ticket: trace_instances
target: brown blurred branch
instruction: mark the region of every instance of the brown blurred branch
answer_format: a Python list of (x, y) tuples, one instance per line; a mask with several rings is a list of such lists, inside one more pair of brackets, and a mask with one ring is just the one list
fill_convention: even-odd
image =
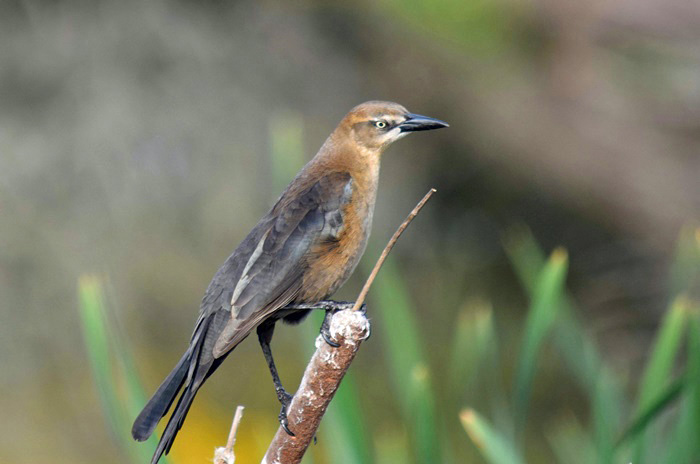
[(289, 424), (296, 436), (289, 436), (280, 426), (263, 459), (261, 464), (294, 464), (299, 463), (315, 435), (324, 414), (357, 352), (360, 345), (370, 334), (370, 324), (364, 312), (355, 310), (360, 308), (379, 269), (399, 237), (436, 190), (432, 188), (417, 205), (397, 230), (383, 251), (352, 309), (338, 311), (332, 317), (330, 323), (330, 335), (341, 346), (332, 347), (319, 336), (316, 341), (317, 348), (306, 369), (300, 385), (289, 407), (288, 414)]

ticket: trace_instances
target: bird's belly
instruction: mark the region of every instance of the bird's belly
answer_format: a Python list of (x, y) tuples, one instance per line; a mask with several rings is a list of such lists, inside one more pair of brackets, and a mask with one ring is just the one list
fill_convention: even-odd
[(307, 272), (304, 277), (304, 282), (299, 297), (299, 301), (310, 302), (319, 301), (327, 298), (343, 285), (355, 269), (364, 250), (366, 243), (366, 239), (350, 248), (332, 244), (332, 249), (321, 254), (311, 263)]

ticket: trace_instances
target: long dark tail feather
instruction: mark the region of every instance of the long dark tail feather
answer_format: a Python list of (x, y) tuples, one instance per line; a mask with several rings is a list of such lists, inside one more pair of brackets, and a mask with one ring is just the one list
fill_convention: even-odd
[(158, 444), (157, 448), (152, 459), (151, 464), (157, 464), (163, 453), (168, 453), (183, 423), (196, 394), (204, 379), (199, 379), (192, 385), (187, 385), (184, 390), (177, 403)]
[[(197, 392), (206, 380), (219, 366), (232, 350), (218, 358), (214, 358), (211, 352), (213, 344), (218, 337), (218, 333), (209, 333), (208, 330), (213, 318), (205, 318), (196, 328), (192, 338), (190, 347), (141, 412), (133, 425), (132, 434), (136, 440), (145, 440), (150, 436), (158, 423), (167, 413), (179, 391), (183, 390), (175, 406), (155, 451), (151, 463), (156, 464), (164, 453), (168, 453), (182, 425)], [(216, 327), (220, 326), (216, 317), (223, 319), (230, 317), (229, 312), (221, 312), (215, 313), (214, 322)]]
[(196, 394), (202, 385), (224, 360), (228, 356), (229, 352), (205, 366), (198, 366), (191, 383), (185, 386), (184, 390), (177, 403), (161, 437), (156, 450), (152, 459), (151, 464), (156, 464), (163, 453), (168, 454), (190, 408)]
[(168, 376), (162, 383), (136, 419), (132, 428), (132, 435), (135, 440), (143, 441), (150, 437), (161, 418), (165, 416), (183, 384), (189, 367), (191, 355), (191, 351), (189, 349), (183, 356)]

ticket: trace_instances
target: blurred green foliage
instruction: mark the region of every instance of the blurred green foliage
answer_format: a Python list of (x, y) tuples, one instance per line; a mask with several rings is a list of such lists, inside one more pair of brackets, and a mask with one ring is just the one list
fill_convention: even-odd
[(460, 414), (460, 419), (465, 430), (466, 430), (475, 446), (479, 449), (487, 461), (494, 464), (522, 464), (524, 461), (520, 457), (513, 443), (491, 427), (488, 422), (472, 409), (465, 409)]
[[(132, 462), (149, 462), (158, 442), (157, 437), (152, 436), (141, 446), (133, 440), (130, 433), (132, 421), (138, 414), (146, 401), (147, 397), (134, 365), (131, 351), (120, 335), (115, 323), (110, 321), (101, 279), (94, 275), (83, 275), (78, 282), (79, 307), (85, 344), (93, 376), (107, 424), (118, 446)], [(163, 458), (162, 463), (166, 464), (168, 460)]]
[[(697, 304), (700, 299), (700, 220), (698, 51), (700, 15), (682, 0), (615, 2), (445, 0), (358, 2), (240, 0), (236, 2), (26, 0), (0, 3), (0, 390), (0, 462), (17, 463), (143, 462), (153, 444), (133, 444), (127, 435), (132, 417), (145, 400), (139, 379), (149, 395), (184, 351), (201, 294), (212, 274), (350, 107), (368, 99), (388, 99), (450, 122), (451, 129), (401, 142), (386, 153), (367, 262), (424, 190), (433, 185), (439, 192), (395, 249), (368, 301), (375, 335), (363, 348), (328, 412), (306, 462), (413, 462), (438, 457), (448, 464), (499, 459), (532, 462), (697, 462), (700, 407)], [(224, 442), (236, 403), (247, 406), (235, 453), (242, 462), (256, 462), (276, 428), (277, 403), (256, 341), (242, 343), (200, 393), (169, 459), (184, 464), (208, 459), (214, 446)], [(300, 328), (278, 328), (273, 345), (284, 382), (292, 390), (321, 322), (316, 314)], [(361, 266), (336, 298), (353, 299), (365, 275)], [(543, 294), (544, 270), (553, 266), (567, 279), (559, 295), (556, 278)], [(460, 422), (466, 409), (480, 443), (474, 444)], [(566, 270), (547, 255), (559, 245), (567, 251)]]
[(456, 0), (428, 1), (414, 0), (408, 1), (384, 0), (379, 3), (387, 15), (397, 16), (412, 23), (414, 27), (427, 35), (434, 35), (464, 49), (470, 53), (489, 55), (501, 52), (504, 48), (518, 42), (514, 39), (517, 34), (512, 25), (520, 11), (507, 8), (505, 3), (482, 0)]
[[(523, 280), (531, 283), (531, 306), (520, 336), (522, 340), (514, 382), (514, 395), (510, 405), (500, 405), (508, 411), (513, 430), (499, 429), (475, 409), (463, 409), (455, 403), (455, 398), (469, 398), (469, 391), (489, 382), (489, 376), (479, 376), (479, 369), (502, 370), (504, 366), (485, 363), (494, 362), (488, 346), (501, 343), (492, 323), (492, 309), (484, 303), (478, 304), (474, 313), (460, 314), (454, 326), (453, 352), (445, 374), (438, 378), (450, 388), (442, 391), (448, 398), (440, 398), (432, 384), (436, 369), (425, 354), (424, 337), (419, 329), (409, 291), (403, 283), (399, 269), (390, 260), (381, 273), (373, 292), (380, 317), (375, 324), (385, 350), (388, 372), (393, 379), (392, 388), (406, 434), (401, 436), (379, 435), (371, 442), (366, 433), (373, 428), (362, 408), (355, 380), (349, 374), (329, 410), (322, 436), (329, 441), (324, 447), (328, 462), (347, 463), (394, 462), (398, 453), (411, 462), (463, 462), (457, 437), (446, 429), (457, 427), (457, 415), (471, 440), (487, 462), (494, 464), (515, 464), (540, 461), (528, 453), (529, 424), (527, 417), (532, 388), (537, 388), (538, 362), (545, 345), (555, 342), (554, 332), (565, 320), (556, 316), (566, 305), (565, 279), (568, 259), (565, 251), (557, 248), (543, 264), (533, 237), (524, 230), (508, 239), (511, 250), (530, 250), (532, 263), (522, 262), (527, 253), (511, 253), (519, 269), (539, 269), (536, 275), (523, 275)], [(625, 382), (600, 366), (598, 371), (577, 372), (584, 385), (593, 387), (587, 394), (591, 416), (586, 425), (564, 422), (550, 425), (546, 431), (558, 462), (620, 462), (693, 464), (700, 456), (700, 443), (697, 439), (700, 420), (700, 305), (680, 292), (661, 324), (639, 387), (624, 390), (638, 391), (636, 401), (629, 394), (618, 398), (619, 390), (605, 391), (609, 386)], [(121, 446), (131, 454), (135, 462), (142, 460), (125, 434), (129, 424), (123, 411), (137, 412), (137, 403), (120, 399), (116, 387), (123, 376), (127, 381), (129, 397), (144, 398), (126, 347), (114, 338), (105, 317), (99, 280), (86, 275), (79, 284), (83, 328), (94, 376), (108, 424)], [(568, 369), (575, 371), (574, 366), (590, 363), (590, 347), (586, 350), (586, 341), (576, 353), (569, 351)], [(574, 333), (573, 340), (587, 340), (587, 335), (582, 331)], [(565, 331), (579, 331), (569, 318)], [(687, 355), (678, 356), (684, 339)], [(123, 370), (117, 378), (113, 372), (118, 365)], [(680, 247), (700, 247), (697, 241)], [(308, 335), (313, 335), (313, 326), (307, 325)], [(495, 400), (504, 401), (494, 389)], [(700, 260), (688, 270), (700, 266)], [(624, 426), (619, 428), (621, 413)]]

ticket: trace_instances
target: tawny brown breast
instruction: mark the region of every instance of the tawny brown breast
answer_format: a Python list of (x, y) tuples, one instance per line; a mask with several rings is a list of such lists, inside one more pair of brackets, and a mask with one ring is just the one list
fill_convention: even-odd
[(353, 191), (352, 199), (343, 209), (344, 224), (337, 240), (317, 245), (310, 254), (309, 267), (305, 274), (301, 292), (298, 298), (301, 301), (317, 301), (325, 299), (342, 286), (352, 273), (365, 250), (370, 232), (375, 201), (376, 189), (364, 185), (360, 182), (356, 182)]

